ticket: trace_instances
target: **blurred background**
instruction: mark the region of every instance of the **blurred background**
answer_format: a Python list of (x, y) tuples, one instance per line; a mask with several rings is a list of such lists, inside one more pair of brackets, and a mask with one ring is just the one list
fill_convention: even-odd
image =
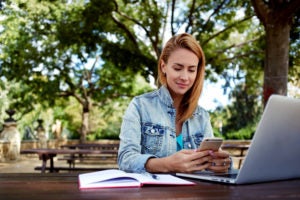
[(215, 135), (227, 139), (248, 140), (252, 138), (257, 123), (263, 110), (264, 105), (271, 94), (280, 94), (300, 98), (300, 36), (300, 11), (296, 1), (270, 1), (254, 0), (250, 1), (228, 0), (180, 0), (166, 1), (152, 0), (145, 1), (131, 0), (59, 0), (7, 0), (1, 1), (0, 16), (0, 130), (4, 129), (5, 120), (9, 119), (8, 110), (14, 110), (12, 117), (16, 124), (22, 140), (33, 140), (38, 139), (39, 126), (48, 140), (57, 138), (78, 139), (82, 142), (103, 139), (118, 139), (122, 116), (130, 100), (135, 96), (156, 89), (157, 61), (164, 43), (172, 36), (178, 33), (187, 32), (193, 34), (202, 46), (206, 56), (206, 82), (199, 104), (210, 112)]

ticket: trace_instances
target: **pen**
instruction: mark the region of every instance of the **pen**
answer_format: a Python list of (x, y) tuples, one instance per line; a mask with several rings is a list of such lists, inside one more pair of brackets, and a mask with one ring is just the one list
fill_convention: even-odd
[(144, 172), (143, 174), (154, 179), (158, 180), (160, 178), (155, 174), (153, 174), (148, 172)]

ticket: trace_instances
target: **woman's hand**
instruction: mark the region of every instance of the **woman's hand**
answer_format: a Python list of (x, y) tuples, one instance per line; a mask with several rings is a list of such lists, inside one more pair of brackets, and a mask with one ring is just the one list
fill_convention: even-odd
[(213, 159), (212, 158), (209, 152), (210, 151), (203, 151), (199, 152), (192, 150), (182, 150), (180, 151), (175, 153), (170, 156), (162, 158), (150, 158), (147, 162), (145, 166), (148, 172), (175, 172), (190, 173), (195, 171), (199, 171), (203, 170), (207, 168), (212, 164), (208, 162)]
[(169, 161), (171, 166), (173, 166), (174, 171), (179, 172), (191, 173), (191, 172), (204, 170), (204, 169), (208, 168), (210, 164), (209, 162), (212, 158), (209, 152), (210, 151), (205, 151), (199, 152), (192, 150), (182, 150), (178, 152), (169, 157)]
[(147, 171), (155, 173), (160, 172), (164, 173), (175, 172), (190, 173), (207, 169), (216, 172), (227, 172), (231, 165), (231, 161), (227, 152), (223, 151), (214, 152), (210, 150), (202, 151), (192, 150), (188, 150), (184, 149), (170, 156), (162, 158), (151, 158), (146, 162), (145, 167)]
[(211, 160), (209, 161), (209, 165), (207, 169), (212, 171), (215, 172), (227, 172), (231, 165), (231, 160), (228, 152), (227, 152), (220, 150), (219, 151), (213, 152), (214, 151), (209, 151), (209, 152), (211, 156)]

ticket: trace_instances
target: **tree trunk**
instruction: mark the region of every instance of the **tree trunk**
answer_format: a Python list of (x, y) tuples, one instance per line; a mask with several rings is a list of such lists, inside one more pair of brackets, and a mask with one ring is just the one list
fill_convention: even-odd
[(89, 106), (90, 105), (86, 104), (84, 106), (83, 104), (82, 120), (80, 140), (80, 143), (85, 143), (87, 134), (88, 134), (89, 130)]
[(291, 27), (289, 23), (279, 22), (281, 23), (269, 23), (265, 26), (266, 34), (266, 55), (264, 70), (264, 103), (265, 105), (267, 102), (269, 97), (273, 94), (287, 95), (288, 72), (289, 60), (289, 45), (290, 29)]
[(270, 96), (273, 94), (287, 95), (288, 74), (289, 60), (289, 44), (290, 32), (292, 24), (292, 20), (295, 14), (300, 8), (300, 0), (291, 0), (287, 1), (277, 0), (272, 0), (268, 1), (262, 0), (251, 0), (253, 6), (257, 16), (263, 24), (265, 28), (266, 34), (266, 50), (264, 72), (264, 86), (263, 97), (265, 106)]

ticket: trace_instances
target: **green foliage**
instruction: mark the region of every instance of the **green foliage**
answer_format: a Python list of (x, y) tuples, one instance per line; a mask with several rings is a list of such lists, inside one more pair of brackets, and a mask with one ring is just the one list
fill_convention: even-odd
[[(289, 67), (290, 65), (289, 72), (289, 80), (291, 83), (299, 88), (300, 88), (299, 73), (300, 75), (300, 8), (297, 13), (295, 15), (293, 22), (294, 22), (294, 26), (292, 26), (290, 35), (291, 39), (290, 53), (289, 62), (290, 62)], [(300, 96), (300, 92), (298, 92), (298, 96)]]
[(5, 110), (8, 108), (7, 91), (5, 88), (5, 82), (1, 80), (0, 81), (0, 121), (3, 121), (4, 117)]
[[(72, 97), (66, 99), (62, 98), (57, 99), (55, 106), (47, 109), (38, 105), (38, 104), (31, 110), (22, 116), (20, 114), (17, 110), (16, 116), (18, 117), (18, 128), (23, 136), (25, 129), (29, 128), (33, 133), (37, 126), (37, 119), (43, 119), (43, 125), (47, 134), (48, 134), (49, 138), (53, 138), (52, 126), (56, 123), (56, 119), (60, 121), (62, 125), (62, 136), (71, 139), (80, 139), (80, 130), (82, 119), (82, 109), (80, 104)], [(119, 135), (119, 132), (123, 114), (131, 98), (121, 97), (107, 102), (105, 105), (97, 106), (97, 101), (91, 111), (89, 121), (90, 131), (87, 136), (87, 140), (108, 139), (118, 139)], [(148, 83), (147, 83), (142, 76), (138, 75), (134, 78), (134, 84), (132, 86), (133, 95), (137, 95), (151, 90)]]
[[(69, 2), (53, 1), (39, 1), (35, 0), (21, 1), (16, 0), (7, 3), (1, 14), (7, 14), (3, 20), (2, 31), (0, 37), (3, 41), (0, 54), (2, 70), (0, 75), (5, 77), (10, 81), (15, 80), (21, 82), (20, 87), (12, 95), (11, 106), (17, 109), (24, 114), (30, 112), (36, 104), (40, 104), (45, 108), (54, 106), (60, 98), (74, 97), (81, 105), (84, 112), (89, 112), (93, 106), (103, 106), (114, 99), (130, 97), (134, 95), (134, 74), (141, 72), (146, 63), (150, 64), (154, 63), (152, 59), (140, 53), (138, 48), (127, 39), (127, 35), (120, 31), (112, 18), (112, 13), (116, 6), (114, 2), (105, 0), (100, 1), (75, 1)], [(65, 123), (75, 124), (69, 131), (78, 132), (84, 125), (87, 132), (89, 125), (83, 124), (84, 118), (78, 119), (81, 123), (78, 129), (77, 122), (64, 115), (67, 119)], [(116, 43), (110, 36), (114, 35), (120, 41), (126, 42)], [(91, 67), (89, 62), (93, 59), (94, 63)], [(147, 74), (144, 70), (141, 74)]]
[(249, 124), (251, 125), (247, 125), (247, 126), (236, 131), (233, 131), (226, 133), (226, 139), (230, 139), (245, 140), (251, 140), (255, 132), (256, 128), (256, 124)]
[(226, 139), (222, 134), (220, 131), (221, 130), (215, 127), (213, 127), (213, 132), (215, 137), (219, 137), (220, 138)]
[(242, 85), (238, 85), (240, 86), (236, 87), (232, 94), (234, 100), (232, 105), (229, 105), (227, 109), (230, 111), (230, 115), (227, 119), (227, 123), (224, 127), (224, 131), (235, 130), (241, 129), (249, 124), (251, 124), (257, 120), (257, 118), (260, 114), (262, 109), (261, 102), (257, 102), (259, 98), (258, 99), (259, 94), (252, 94), (248, 91), (246, 87)]
[(236, 86), (235, 90), (231, 92), (232, 99), (232, 103), (224, 108), (218, 107), (211, 115), (213, 127), (218, 128), (218, 130), (214, 133), (220, 135), (226, 139), (251, 139), (254, 133), (256, 126), (256, 124), (260, 118), (263, 109), (261, 100), (259, 93), (257, 93), (257, 90), (248, 90), (245, 84), (241, 84)]
[[(5, 96), (7, 100), (0, 99), (0, 106), (2, 110), (10, 106), (15, 108), (19, 112), (18, 119), (26, 118), (26, 113), (33, 118), (26, 125), (49, 112), (48, 107), (53, 113), (47, 123), (51, 124), (56, 119), (62, 120), (68, 134), (78, 137), (84, 124), (82, 114), (87, 111), (90, 113), (88, 138), (116, 137), (121, 119), (121, 114), (132, 96), (148, 91), (150, 87), (144, 80), (149, 81), (149, 75), (157, 77), (157, 62), (164, 40), (180, 31), (194, 34), (204, 49), (207, 63), (206, 78), (214, 82), (218, 78), (225, 80), (224, 93), (234, 90), (230, 94), (234, 104), (225, 109), (222, 115), (223, 131), (231, 132), (238, 129), (246, 127), (254, 121), (259, 106), (263, 75), (263, 49), (265, 49), (264, 30), (256, 17), (249, 1), (225, 1), (221, 0), (211, 1), (207, 0), (195, 1), (184, 0), (180, 1), (162, 1), (152, 0), (146, 1), (114, 0), (64, 1), (50, 0), (11, 0), (5, 2), (1, 8), (0, 42), (0, 78), (13, 85), (4, 91), (9, 91)], [(298, 86), (299, 70), (299, 36), (299, 12), (294, 19), (296, 28), (291, 29), (291, 81)], [(4, 89), (4, 84), (0, 81), (0, 88)]]
[[(227, 115), (230, 115), (230, 112), (225, 108), (215, 112), (218, 114), (211, 113), (212, 118), (211, 121), (212, 121), (214, 134), (216, 137), (220, 137), (224, 139), (230, 140), (248, 140), (252, 139), (253, 136), (257, 127), (257, 122), (261, 115), (257, 116), (255, 121), (253, 122), (246, 123), (245, 126), (238, 128), (233, 127), (232, 129), (226, 130), (226, 127), (228, 122)], [(223, 122), (222, 123), (222, 124), (219, 123)]]
[[(147, 76), (145, 68), (150, 69), (154, 66), (156, 67), (155, 60), (150, 53), (140, 53), (140, 49), (126, 38), (128, 36), (119, 30), (118, 24), (114, 24), (111, 15), (115, 6), (113, 2), (105, 0), (99, 1), (78, 1), (69, 3), (57, 1), (53, 2), (31, 0), (27, 1), (14, 1), (20, 6), (21, 10), (15, 9), (14, 4), (8, 4), (3, 11), (4, 13), (9, 12), (8, 18), (4, 20), (3, 29), (1, 36), (4, 45), (2, 45), (1, 64), (3, 69), (2, 74), (10, 80), (17, 80), (22, 82), (35, 92), (36, 101), (44, 101), (53, 106), (55, 100), (53, 97), (74, 95), (75, 93), (82, 97), (87, 93), (91, 95), (101, 93), (102, 99), (111, 97), (111, 91), (114, 90), (125, 95), (130, 89), (129, 85), (121, 87), (125, 82), (129, 83), (128, 79), (122, 77), (124, 73), (117, 76), (120, 71), (124, 71), (133, 70), (129, 74), (135, 72), (142, 72), (143, 75)], [(93, 67), (88, 66), (88, 62), (92, 59), (96, 60)], [(104, 64), (98, 62), (99, 55)], [(116, 44), (114, 37), (121, 42)], [(29, 93), (25, 88), (23, 93)], [(101, 95), (95, 95), (94, 97), (99, 97)], [(112, 70), (115, 72), (107, 73)]]

